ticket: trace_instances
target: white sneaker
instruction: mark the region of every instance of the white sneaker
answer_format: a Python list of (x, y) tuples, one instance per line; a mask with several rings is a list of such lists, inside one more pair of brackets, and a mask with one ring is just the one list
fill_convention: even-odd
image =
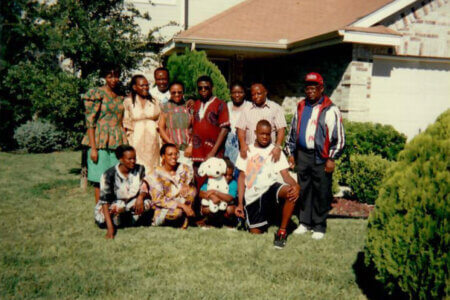
[(293, 231), (294, 234), (298, 234), (299, 235), (304, 234), (308, 232), (308, 228), (302, 224), (300, 224), (297, 228), (297, 229)]
[(313, 233), (311, 237), (316, 240), (320, 240), (320, 239), (324, 238), (324, 236), (325, 234), (321, 232), (313, 232)]

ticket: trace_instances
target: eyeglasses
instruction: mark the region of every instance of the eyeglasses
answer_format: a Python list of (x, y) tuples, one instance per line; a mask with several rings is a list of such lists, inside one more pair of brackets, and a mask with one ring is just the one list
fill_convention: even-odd
[(171, 95), (175, 95), (180, 94), (181, 95), (184, 93), (181, 91), (173, 91), (175, 92), (170, 92)]
[(207, 90), (207, 91), (211, 89), (211, 87), (209, 86), (199, 86), (196, 88), (200, 91), (201, 90)]

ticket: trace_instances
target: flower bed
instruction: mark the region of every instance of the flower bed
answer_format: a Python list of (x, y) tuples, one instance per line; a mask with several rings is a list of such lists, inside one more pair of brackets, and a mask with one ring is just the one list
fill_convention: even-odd
[(350, 200), (342, 198), (334, 198), (332, 204), (331, 203), (332, 208), (330, 212), (330, 216), (350, 217), (367, 218), (372, 210), (374, 209), (374, 205), (370, 205), (365, 203), (361, 203), (355, 200)]

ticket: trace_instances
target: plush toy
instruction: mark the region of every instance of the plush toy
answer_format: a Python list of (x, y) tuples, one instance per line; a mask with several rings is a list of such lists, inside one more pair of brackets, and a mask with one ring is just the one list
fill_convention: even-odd
[[(206, 161), (201, 164), (198, 170), (198, 174), (201, 176), (208, 176), (207, 190), (216, 190), (226, 194), (228, 194), (229, 188), (228, 184), (224, 176), (226, 172), (226, 164), (224, 160), (216, 157), (212, 157)], [(222, 201), (218, 204), (214, 204), (212, 200), (206, 199), (202, 199), (200, 203), (204, 206), (208, 206), (210, 211), (214, 213), (218, 212), (219, 210), (224, 211), (227, 207), (227, 203), (224, 201)]]

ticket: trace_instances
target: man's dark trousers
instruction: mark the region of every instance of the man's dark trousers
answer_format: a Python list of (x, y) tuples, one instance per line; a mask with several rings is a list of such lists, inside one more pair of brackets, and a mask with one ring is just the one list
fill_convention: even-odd
[(326, 229), (326, 219), (331, 206), (332, 196), (332, 173), (325, 172), (325, 163), (320, 164), (316, 164), (315, 155), (316, 155), (314, 150), (307, 150), (297, 149), (297, 170), (298, 182), (300, 186), (299, 213), (299, 217), (300, 223), (316, 232), (320, 232), (325, 233)]

